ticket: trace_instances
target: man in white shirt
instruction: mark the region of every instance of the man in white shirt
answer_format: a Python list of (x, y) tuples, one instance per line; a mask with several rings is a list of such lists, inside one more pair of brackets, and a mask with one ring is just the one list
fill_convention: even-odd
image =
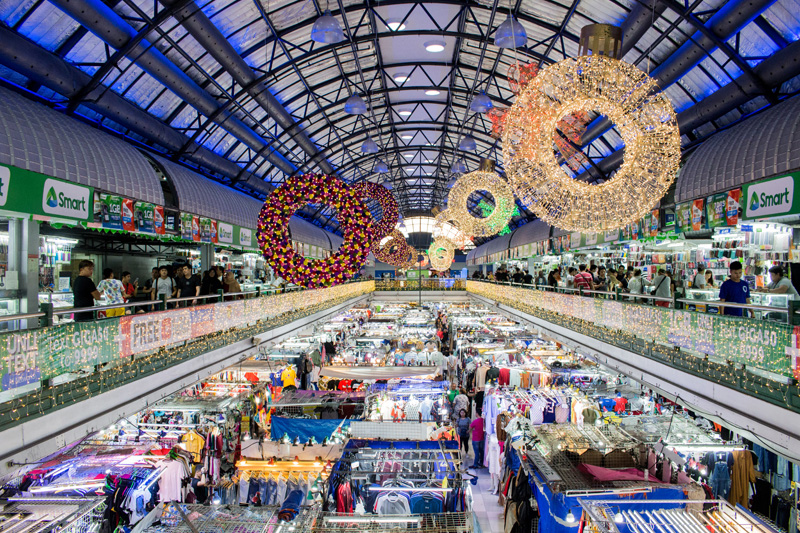
[[(658, 275), (653, 280), (651, 284), (654, 288), (654, 296), (662, 298), (672, 298), (671, 285), (672, 281), (665, 269), (658, 269)], [(662, 307), (669, 307), (669, 301), (656, 300), (655, 305)]]
[(705, 289), (706, 285), (705, 267), (704, 264), (700, 263), (697, 268), (697, 273), (694, 278), (692, 282), (692, 288), (699, 289)]

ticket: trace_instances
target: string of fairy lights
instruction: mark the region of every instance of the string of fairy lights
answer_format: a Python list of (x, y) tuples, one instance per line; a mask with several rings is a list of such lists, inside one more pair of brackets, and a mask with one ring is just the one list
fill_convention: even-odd
[[(248, 316), (247, 326), (230, 328), (194, 338), (190, 341), (135, 354), (129, 358), (120, 358), (90, 375), (54, 386), (40, 388), (23, 396), (13, 398), (4, 404), (4, 409), (0, 414), (0, 430), (8, 429), (17, 423), (101, 394), (196, 357), (314, 314), (375, 290), (374, 280), (346, 284), (324, 289), (298, 291), (258, 297), (260, 305), (251, 308), (261, 310)], [(165, 320), (170, 320), (170, 310), (159, 314)], [(121, 338), (120, 345), (125, 343), (127, 339)]]
[(584, 297), (468, 280), (467, 291), (594, 339), (643, 355), (650, 356), (719, 384), (743, 390), (779, 405), (794, 405), (791, 390), (798, 390), (777, 380), (750, 372), (748, 368), (788, 377), (792, 377), (792, 367), (784, 352), (799, 328), (776, 322), (750, 320), (642, 305), (628, 302)]

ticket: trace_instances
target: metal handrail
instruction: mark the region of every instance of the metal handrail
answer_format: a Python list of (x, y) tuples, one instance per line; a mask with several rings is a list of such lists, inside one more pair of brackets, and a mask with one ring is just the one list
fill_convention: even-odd
[(19, 320), (23, 320), (37, 318), (41, 318), (47, 315), (44, 313), (41, 312), (37, 313), (27, 313), (12, 315), (0, 315), (0, 322), (9, 322)]
[(101, 306), (97, 306), (78, 308), (66, 308), (53, 311), (53, 315), (63, 315), (83, 312), (98, 311), (113, 309), (135, 307), (150, 305), (161, 304), (162, 300), (150, 300), (146, 301), (142, 301), (120, 304), (116, 304)]
[(684, 299), (676, 299), (677, 302), (697, 305), (698, 304), (712, 305), (716, 307), (728, 307), (746, 309), (774, 312), (788, 312), (787, 308), (783, 307), (766, 306), (751, 304), (741, 304), (730, 302), (724, 302), (717, 300), (706, 300)]

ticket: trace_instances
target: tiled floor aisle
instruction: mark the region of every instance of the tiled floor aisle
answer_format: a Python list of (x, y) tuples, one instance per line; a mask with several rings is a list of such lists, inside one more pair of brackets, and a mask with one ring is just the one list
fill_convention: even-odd
[[(473, 502), (473, 509), (478, 521), (482, 533), (502, 533), (504, 529), (503, 509), (498, 503), (498, 496), (492, 494), (488, 491), (491, 485), (490, 476), (487, 469), (474, 470), (470, 469), (470, 473), (476, 473), (478, 477), (478, 484), (472, 486)], [(471, 465), (473, 461), (472, 451), (471, 449), (467, 464)]]

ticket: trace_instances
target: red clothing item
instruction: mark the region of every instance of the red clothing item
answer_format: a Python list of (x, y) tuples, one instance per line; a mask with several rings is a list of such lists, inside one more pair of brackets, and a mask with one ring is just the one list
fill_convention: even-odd
[(501, 386), (507, 386), (510, 381), (510, 370), (507, 368), (501, 368), (499, 372), (500, 372), (498, 380), (498, 384)]
[(340, 513), (351, 514), (353, 511), (353, 498), (349, 483), (343, 483), (338, 487), (336, 501), (337, 512)]
[(472, 421), (470, 425), (470, 429), (472, 429), (472, 441), (484, 441), (484, 422), (483, 418), (478, 417)]
[(341, 380), (338, 387), (340, 391), (348, 392), (352, 392), (352, 380)]
[(628, 400), (624, 397), (618, 397), (616, 398), (615, 399), (615, 404), (614, 411), (617, 413), (621, 413), (625, 411)]
[(574, 276), (574, 284), (575, 288), (582, 288), (588, 290), (593, 290), (593, 280), (592, 275), (588, 272), (584, 271), (580, 272)]

